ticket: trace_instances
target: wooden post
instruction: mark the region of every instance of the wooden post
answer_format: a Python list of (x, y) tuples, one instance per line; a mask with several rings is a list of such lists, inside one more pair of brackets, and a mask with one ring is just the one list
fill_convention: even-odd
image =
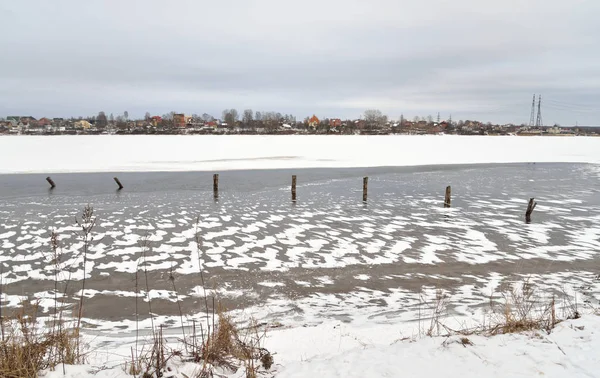
[(363, 180), (363, 201), (365, 202), (367, 201), (368, 191), (368, 177), (364, 177)]
[(531, 215), (537, 204), (537, 202), (534, 202), (534, 198), (530, 198), (526, 212), (526, 223), (531, 223)]
[(46, 179), (46, 180), (50, 185), (52, 190), (53, 189), (54, 189), (56, 185), (55, 184), (53, 180), (48, 176)]
[(446, 189), (445, 193), (444, 208), (450, 208), (451, 206), (451, 186), (447, 186)]
[(122, 190), (123, 188), (123, 186), (120, 181), (117, 177), (114, 177), (114, 180), (118, 186), (118, 190)]
[(213, 186), (214, 198), (218, 198), (219, 194), (218, 195), (219, 178), (219, 174), (214, 174), (213, 177)]
[(296, 175), (292, 175), (292, 184), (291, 189), (292, 201), (296, 201), (296, 189), (297, 177)]

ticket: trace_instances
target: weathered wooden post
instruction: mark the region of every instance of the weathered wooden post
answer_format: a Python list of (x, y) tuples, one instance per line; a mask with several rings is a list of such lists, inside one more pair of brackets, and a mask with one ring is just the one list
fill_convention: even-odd
[(117, 177), (114, 177), (114, 180), (118, 186), (118, 190), (122, 190), (123, 188), (123, 186), (120, 181)]
[(527, 224), (531, 223), (531, 215), (535, 208), (537, 204), (537, 202), (534, 202), (534, 198), (530, 198), (526, 212), (526, 222)]
[(218, 195), (219, 178), (219, 174), (214, 174), (213, 177), (213, 186), (214, 198), (218, 198), (219, 194)]
[(446, 189), (445, 193), (444, 208), (450, 208), (451, 206), (451, 186), (447, 186)]
[(368, 177), (364, 177), (363, 180), (363, 201), (365, 202), (367, 201), (368, 193)]
[(291, 189), (292, 201), (296, 201), (296, 189), (297, 177), (296, 175), (292, 175), (292, 184)]
[(55, 184), (53, 180), (48, 176), (46, 179), (46, 180), (50, 185), (52, 190), (53, 189), (54, 189), (56, 185)]

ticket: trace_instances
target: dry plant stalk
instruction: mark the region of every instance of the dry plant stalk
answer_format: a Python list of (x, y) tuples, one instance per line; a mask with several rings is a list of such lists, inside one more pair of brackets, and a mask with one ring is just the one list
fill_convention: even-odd
[[(90, 245), (93, 240), (92, 231), (95, 225), (96, 220), (94, 217), (94, 211), (92, 206), (86, 205), (82, 211), (81, 220), (76, 219), (76, 223), (81, 227), (81, 236), (83, 243), (83, 276), (80, 300), (77, 318), (77, 323), (76, 330), (80, 329), (83, 312), (84, 299), (85, 295), (86, 274), (87, 256)], [(79, 343), (78, 345), (78, 351), (79, 349)]]

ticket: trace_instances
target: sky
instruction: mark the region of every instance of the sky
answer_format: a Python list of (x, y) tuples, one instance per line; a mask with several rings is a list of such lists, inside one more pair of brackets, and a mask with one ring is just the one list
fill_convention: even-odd
[(321, 118), (358, 118), (367, 109), (379, 109), (393, 119), (440, 114), (441, 119), (474, 119), (499, 123), (529, 123), (533, 94), (542, 95), (542, 117), (545, 125), (600, 125), (600, 0), (221, 0), (217, 1), (93, 0), (64, 0), (42, 1), (0, 1), (0, 117), (11, 115), (61, 117), (98, 115), (98, 111), (140, 117), (147, 112), (160, 115), (172, 111), (220, 116), (224, 108), (293, 113), (299, 120), (314, 113)]

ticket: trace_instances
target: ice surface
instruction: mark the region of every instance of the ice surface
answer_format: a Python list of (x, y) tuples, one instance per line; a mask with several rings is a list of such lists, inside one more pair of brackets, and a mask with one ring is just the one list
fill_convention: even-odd
[[(530, 162), (563, 162), (600, 163), (600, 138), (586, 137), (563, 138), (555, 137), (441, 136), (270, 136), (56, 136), (51, 138), (40, 136), (0, 137), (0, 150), (5, 158), (0, 160), (0, 173), (100, 172), (135, 171), (172, 171), (292, 168), (397, 166), (455, 164)], [(85, 155), (85, 159), (73, 158)]]

